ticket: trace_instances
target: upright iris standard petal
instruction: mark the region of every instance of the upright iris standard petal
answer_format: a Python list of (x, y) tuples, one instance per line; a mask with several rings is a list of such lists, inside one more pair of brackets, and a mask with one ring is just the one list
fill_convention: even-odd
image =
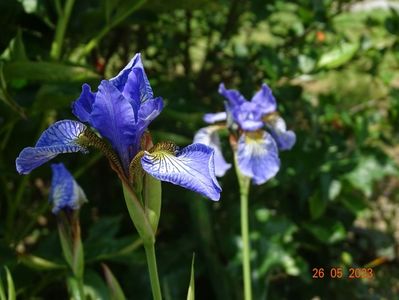
[(140, 139), (142, 134), (149, 125), (161, 112), (163, 108), (163, 101), (161, 97), (158, 97), (154, 99), (150, 99), (141, 104), (140, 108), (138, 112), (137, 130), (139, 133), (138, 135)]
[(143, 169), (152, 176), (159, 180), (170, 182), (199, 193), (215, 201), (219, 200), (221, 189), (216, 179), (214, 172), (214, 150), (209, 147), (202, 144), (192, 144), (179, 151), (163, 150), (158, 150), (150, 153), (146, 151), (141, 161)]
[(227, 90), (222, 82), (219, 86), (219, 93), (227, 99), (227, 108), (228, 110), (232, 110), (237, 107), (246, 102), (246, 100), (241, 94), (241, 93), (236, 90), (228, 89)]
[(222, 121), (225, 121), (227, 118), (227, 113), (225, 112), (220, 112), (218, 113), (208, 113), (204, 115), (203, 119), (206, 123), (211, 124)]
[(88, 122), (90, 121), (90, 117), (93, 107), (94, 102), (95, 100), (96, 94), (92, 92), (90, 86), (87, 84), (83, 84), (82, 89), (81, 95), (80, 96), (72, 105), (72, 111), (75, 116), (82, 122)]
[(63, 120), (55, 123), (45, 130), (34, 147), (28, 147), (22, 150), (16, 160), (16, 169), (21, 174), (28, 174), (34, 169), (57, 156), (57, 155), (63, 153), (79, 152), (87, 153), (86, 149), (77, 143), (78, 137), (85, 131), (86, 126), (80, 122), (68, 120)]
[(274, 97), (271, 90), (266, 84), (262, 84), (262, 86), (260, 90), (254, 95), (251, 101), (254, 105), (255, 104), (262, 115), (268, 114), (276, 111), (277, 107), (276, 99)]
[(96, 128), (102, 136), (106, 137), (111, 143), (114, 148), (118, 153), (123, 165), (128, 167), (130, 160), (130, 158), (128, 150), (129, 146), (135, 141), (136, 131), (134, 126), (135, 122), (133, 108), (123, 96), (119, 90), (107, 80), (103, 80), (99, 87), (93, 107), (93, 110), (91, 116), (91, 125)]
[(286, 129), (286, 124), (283, 118), (282, 118), (278, 116), (277, 117), (269, 119), (270, 120), (266, 123), (268, 126), (272, 135), (276, 141), (278, 146), (280, 150), (290, 150), (294, 145), (296, 141), (296, 136), (294, 132)]
[(264, 131), (260, 131), (256, 132), (248, 132), (240, 136), (238, 143), (237, 158), (239, 168), (244, 175), (252, 178), (255, 184), (262, 184), (276, 175), (280, 167), (280, 163), (277, 146), (271, 135)]
[(145, 102), (145, 101), (153, 98), (153, 92), (148, 79), (145, 72), (141, 59), (141, 54), (137, 53), (124, 69), (116, 76), (109, 81), (130, 101), (139, 102)]
[(231, 168), (231, 164), (227, 163), (223, 156), (219, 136), (217, 130), (219, 129), (218, 126), (211, 126), (200, 129), (195, 135), (193, 142), (196, 143), (200, 143), (206, 145), (210, 147), (215, 151), (214, 155), (215, 173), (216, 176), (221, 177), (225, 174), (227, 170)]
[(51, 164), (53, 174), (52, 179), (50, 194), (50, 201), (53, 205), (52, 211), (55, 215), (61, 210), (78, 210), (84, 202), (88, 202), (84, 192), (74, 179), (70, 173), (61, 162), (58, 164)]

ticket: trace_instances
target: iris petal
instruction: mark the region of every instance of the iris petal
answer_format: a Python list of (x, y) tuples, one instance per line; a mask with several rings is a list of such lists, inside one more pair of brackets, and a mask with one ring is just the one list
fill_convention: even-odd
[(251, 101), (252, 103), (256, 104), (257, 107), (261, 114), (268, 114), (276, 111), (277, 107), (276, 99), (274, 97), (271, 90), (268, 86), (268, 85), (264, 83), (261, 88), (253, 97)]
[[(137, 128), (138, 132), (142, 133), (148, 126), (161, 112), (163, 108), (163, 101), (161, 97), (158, 97), (154, 99), (150, 99), (141, 104), (141, 106), (138, 113), (138, 119)], [(140, 136), (141, 138), (141, 134), (139, 134)]]
[(238, 144), (237, 158), (240, 171), (245, 175), (252, 178), (255, 184), (262, 184), (276, 175), (280, 167), (280, 163), (277, 146), (271, 135), (264, 131), (259, 131), (261, 132), (247, 133), (243, 134), (239, 139)]
[(136, 102), (139, 98), (140, 103), (153, 98), (153, 92), (148, 79), (145, 72), (141, 59), (141, 54), (137, 53), (133, 58), (118, 75), (111, 79), (110, 78), (110, 82), (126, 97), (130, 100), (134, 99)]
[(262, 117), (262, 114), (257, 105), (251, 102), (246, 102), (241, 105), (232, 111), (233, 118), (240, 126), (243, 130), (250, 131), (255, 131), (263, 127), (264, 125)]
[(75, 116), (82, 122), (89, 122), (90, 118), (90, 115), (92, 111), (96, 93), (92, 93), (91, 90), (90, 86), (87, 84), (83, 84), (82, 89), (81, 95), (79, 97), (72, 105), (72, 111)]
[(60, 164), (51, 164), (53, 174), (52, 179), (50, 194), (50, 201), (53, 205), (52, 211), (55, 215), (61, 210), (78, 210), (83, 203), (87, 201), (85, 194), (81, 188), (74, 179), (70, 173), (61, 162)]
[(272, 135), (275, 139), (280, 150), (290, 150), (294, 145), (296, 141), (296, 136), (294, 132), (286, 129), (286, 124), (283, 118), (279, 117), (278, 117), (274, 119), (269, 123), (269, 121), (267, 124), (270, 129)]
[(99, 131), (101, 135), (107, 138), (118, 153), (123, 165), (128, 167), (130, 160), (128, 148), (135, 140), (136, 134), (134, 124), (135, 122), (133, 109), (126, 98), (125, 99), (119, 90), (107, 80), (103, 80), (100, 85), (97, 93), (91, 116), (91, 125)]
[(227, 107), (229, 110), (233, 110), (234, 108), (239, 106), (243, 103), (247, 101), (246, 100), (241, 94), (241, 93), (236, 90), (228, 89), (227, 90), (222, 82), (219, 86), (219, 93), (227, 99)]
[(87, 152), (86, 148), (78, 145), (76, 141), (86, 128), (86, 126), (80, 122), (68, 120), (63, 120), (55, 123), (45, 130), (34, 147), (28, 147), (22, 150), (16, 160), (16, 169), (21, 174), (28, 174), (34, 169), (57, 156), (58, 154), (76, 152)]
[(168, 151), (158, 151), (151, 153), (146, 152), (141, 161), (143, 169), (152, 176), (160, 180), (170, 182), (201, 194), (204, 196), (216, 201), (219, 200), (221, 189), (216, 179), (214, 172), (214, 150), (202, 144), (192, 144), (175, 153)]
[(220, 112), (218, 113), (208, 113), (204, 115), (203, 119), (206, 123), (211, 124), (222, 121), (225, 121), (227, 118), (227, 113), (225, 112)]
[(227, 163), (223, 156), (220, 141), (219, 136), (217, 132), (218, 128), (217, 126), (210, 126), (201, 129), (195, 134), (193, 142), (196, 143), (201, 143), (210, 147), (215, 150), (214, 155), (215, 175), (221, 178), (225, 174), (227, 170), (231, 168), (231, 164)]

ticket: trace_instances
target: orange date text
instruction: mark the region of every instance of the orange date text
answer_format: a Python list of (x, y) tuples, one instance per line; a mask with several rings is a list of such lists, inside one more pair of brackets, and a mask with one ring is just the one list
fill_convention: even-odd
[(372, 268), (348, 268), (347, 270), (341, 267), (334, 267), (330, 268), (312, 268), (312, 279), (321, 279), (326, 278), (339, 279), (343, 278), (352, 279), (372, 279), (374, 276), (374, 272)]

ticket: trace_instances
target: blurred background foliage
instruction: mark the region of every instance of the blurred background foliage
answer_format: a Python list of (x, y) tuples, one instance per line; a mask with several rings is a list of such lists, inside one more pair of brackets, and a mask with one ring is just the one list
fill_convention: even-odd
[[(50, 167), (42, 167), (27, 176), (19, 176), (15, 170), (15, 158), (23, 147), (34, 144), (42, 130), (57, 120), (73, 117), (69, 105), (79, 96), (81, 84), (88, 81), (94, 89), (101, 78), (111, 78), (137, 52), (141, 52), (155, 94), (163, 97), (166, 104), (164, 111), (150, 127), (155, 140), (170, 139), (182, 146), (190, 143), (196, 130), (203, 126), (202, 113), (224, 110), (222, 98), (217, 92), (218, 84), (223, 81), (227, 87), (240, 89), (249, 99), (264, 81), (272, 88), (289, 127), (297, 132), (297, 143), (292, 151), (281, 153), (282, 167), (277, 177), (263, 186), (251, 186), (250, 209), (253, 276), (255, 284), (255, 299), (393, 299), (399, 294), (398, 246), (399, 240), (398, 172), (399, 108), (399, 4), (393, 1), (298, 0), (294, 1), (272, 0), (200, 0), (196, 1), (126, 0), (77, 1), (69, 0), (1, 0), (0, 8), (0, 264), (10, 269), (18, 298), (23, 299), (67, 299), (64, 277), (67, 268), (60, 249), (55, 222), (47, 201), (50, 179)], [(192, 254), (196, 253), (195, 271), (197, 299), (242, 299), (238, 186), (232, 170), (220, 182), (223, 188), (221, 202), (213, 203), (178, 187), (163, 183), (163, 205), (157, 248), (162, 288), (166, 299), (183, 299), (187, 292)], [(73, 154), (60, 158), (74, 174), (90, 199), (81, 212), (87, 269), (85, 281), (95, 299), (111, 299), (100, 263), (105, 263), (112, 271), (129, 299), (151, 299), (144, 253), (125, 208), (119, 183), (103, 158), (93, 150), (89, 155)], [(374, 266), (375, 277), (371, 279), (312, 279), (312, 268), (359, 267)], [(2, 267), (1, 276), (4, 286), (10, 275)], [(232, 156), (225, 142), (226, 157), (232, 162)]]

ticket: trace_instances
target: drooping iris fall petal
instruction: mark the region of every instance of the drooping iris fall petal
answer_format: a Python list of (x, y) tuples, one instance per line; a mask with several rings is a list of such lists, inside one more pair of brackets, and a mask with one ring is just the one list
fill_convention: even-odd
[(237, 160), (240, 171), (245, 175), (253, 179), (254, 183), (259, 185), (264, 183), (268, 180), (276, 175), (280, 167), (280, 160), (278, 156), (278, 151), (276, 143), (270, 134), (264, 131), (252, 133), (248, 132), (240, 136), (238, 141), (237, 156)]
[(141, 161), (142, 166), (145, 171), (156, 179), (169, 182), (199, 193), (215, 201), (219, 200), (221, 189), (216, 179), (214, 169), (214, 150), (209, 147), (202, 144), (192, 144), (182, 149), (174, 152), (167, 150), (159, 150), (151, 153), (146, 152)]
[(68, 120), (63, 120), (55, 123), (43, 132), (36, 144), (35, 147), (28, 147), (22, 150), (16, 160), (16, 169), (21, 174), (27, 174), (44, 163), (54, 158), (59, 154), (63, 153), (80, 152), (86, 153), (87, 149), (77, 143), (79, 136), (83, 133), (86, 128), (86, 126), (80, 122)]
[(275, 117), (277, 118), (273, 118), (270, 122), (267, 122), (267, 124), (274, 139), (275, 139), (278, 146), (280, 150), (290, 150), (294, 145), (296, 141), (296, 134), (292, 131), (286, 129), (286, 124), (283, 118), (279, 117)]

